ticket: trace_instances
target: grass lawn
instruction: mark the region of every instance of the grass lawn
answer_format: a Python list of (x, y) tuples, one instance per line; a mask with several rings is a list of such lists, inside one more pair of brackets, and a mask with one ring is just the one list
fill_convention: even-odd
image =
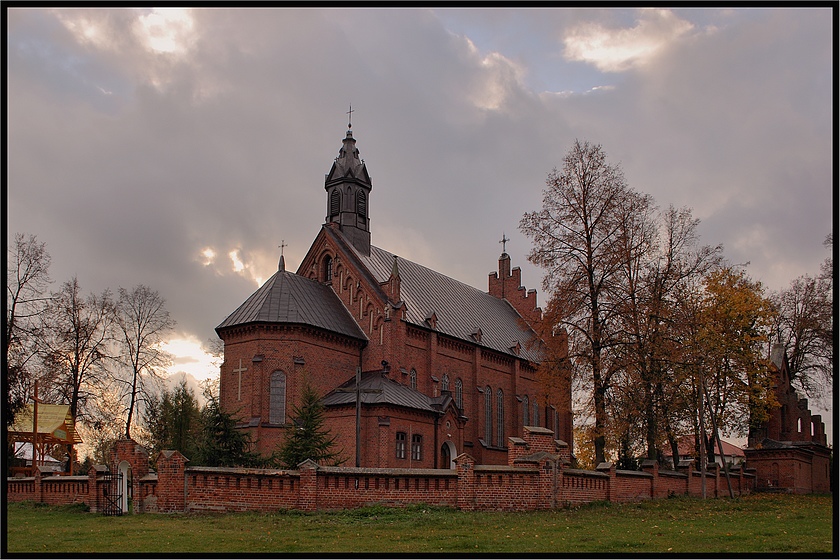
[(53, 507), (30, 503), (8, 504), (6, 545), (8, 553), (184, 553), (355, 553), (510, 553), (659, 553), (800, 553), (825, 555), (834, 552), (832, 496), (755, 495), (733, 500), (727, 498), (704, 500), (683, 497), (629, 504), (598, 503), (572, 509), (518, 513), (466, 512), (441, 507), (411, 506), (403, 509), (376, 507), (334, 512), (304, 513), (290, 510), (269, 514), (244, 513), (228, 514), (149, 514), (109, 517), (85, 512), (77, 506)]

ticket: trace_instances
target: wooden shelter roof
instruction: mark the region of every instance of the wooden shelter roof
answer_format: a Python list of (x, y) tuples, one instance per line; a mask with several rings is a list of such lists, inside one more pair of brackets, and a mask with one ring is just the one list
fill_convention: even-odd
[[(63, 444), (74, 444), (83, 442), (75, 429), (75, 423), (70, 411), (70, 405), (43, 404), (39, 403), (38, 407), (37, 430), (39, 442)], [(29, 403), (16, 415), (14, 423), (9, 430), (8, 436), (11, 441), (32, 441), (33, 433), (33, 421), (34, 411), (33, 404)]]

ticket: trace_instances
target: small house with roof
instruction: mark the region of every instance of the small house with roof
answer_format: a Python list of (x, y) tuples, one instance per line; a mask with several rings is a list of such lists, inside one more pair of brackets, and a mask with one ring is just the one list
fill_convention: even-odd
[[(295, 273), (287, 270), (282, 254), (277, 272), (215, 329), (225, 345), (220, 378), (220, 400), (224, 409), (240, 417), (242, 427), (251, 431), (261, 453), (272, 453), (295, 425), (291, 414), (306, 381), (322, 395), (327, 427), (337, 436), (337, 446), (350, 466), (354, 462), (358, 416), (359, 450), (358, 462), (361, 467), (454, 468), (454, 459), (464, 451), (483, 464), (506, 464), (508, 438), (522, 433), (523, 425), (546, 427), (572, 448), (571, 390), (547, 391), (541, 386), (539, 372), (544, 348), (535, 330), (542, 316), (534, 291), (522, 287), (519, 267), (511, 269), (510, 257), (503, 251), (485, 292), (371, 244), (370, 216), (372, 181), (350, 129), (325, 180), (327, 218)], [(557, 369), (568, 374), (568, 366)]]

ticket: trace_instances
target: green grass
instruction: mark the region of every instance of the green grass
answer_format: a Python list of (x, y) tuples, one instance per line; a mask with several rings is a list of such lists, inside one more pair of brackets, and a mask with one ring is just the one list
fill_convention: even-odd
[(755, 495), (743, 498), (703, 500), (683, 497), (629, 504), (598, 503), (577, 508), (525, 513), (464, 512), (447, 508), (420, 506), (401, 508), (371, 507), (348, 511), (308, 513), (285, 510), (270, 514), (149, 514), (115, 517), (86, 513), (78, 506), (52, 507), (31, 503), (9, 504), (7, 545), (9, 553), (213, 553), (319, 553), (323, 552), (450, 553), (577, 553), (581, 552), (682, 553), (792, 553), (827, 554), (835, 550), (832, 540), (832, 496)]

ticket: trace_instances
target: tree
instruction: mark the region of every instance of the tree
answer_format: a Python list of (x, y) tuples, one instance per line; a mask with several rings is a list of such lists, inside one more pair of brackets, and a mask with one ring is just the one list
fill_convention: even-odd
[(4, 412), (4, 421), (7, 427), (13, 424), (15, 415), (26, 402), (29, 391), (29, 382), (32, 376), (31, 363), (37, 352), (37, 331), (40, 317), (44, 312), (49, 298), (46, 294), (50, 281), (49, 268), (52, 260), (43, 243), (38, 241), (36, 236), (17, 233), (8, 251), (7, 278), (7, 295), (5, 345), (6, 368), (4, 368), (4, 387), (5, 391)]
[[(822, 265), (820, 274), (815, 277), (804, 275), (793, 280), (788, 288), (772, 294), (771, 298), (776, 308), (777, 313), (774, 326), (774, 334), (787, 350), (790, 368), (791, 382), (811, 398), (831, 393), (833, 368), (833, 297), (831, 256)], [(833, 240), (829, 234), (825, 244), (830, 248)]]
[(701, 302), (698, 330), (698, 340), (702, 361), (699, 388), (704, 394), (715, 429), (738, 435), (747, 435), (749, 430), (768, 420), (770, 408), (777, 405), (773, 388), (775, 382), (766, 353), (766, 346), (773, 316), (772, 304), (763, 294), (762, 283), (751, 280), (744, 271), (729, 267), (723, 267), (707, 275)]
[(120, 386), (120, 395), (126, 403), (125, 437), (129, 439), (134, 414), (139, 401), (147, 401), (154, 383), (161, 381), (161, 369), (171, 364), (171, 356), (161, 348), (161, 344), (175, 324), (165, 307), (165, 301), (158, 293), (143, 285), (139, 285), (129, 291), (121, 287), (115, 313), (119, 343), (121, 348), (120, 361), (128, 375), (114, 378)]
[(546, 269), (543, 286), (550, 295), (548, 307), (555, 327), (567, 329), (571, 361), (577, 375), (586, 374), (591, 382), (595, 420), (594, 438), (596, 462), (604, 461), (605, 431), (608, 423), (607, 396), (615, 366), (610, 360), (609, 349), (615, 344), (616, 310), (614, 296), (614, 283), (622, 268), (621, 221), (629, 199), (635, 196), (627, 186), (620, 168), (607, 163), (606, 156), (601, 146), (577, 141), (565, 157), (562, 171), (553, 170), (548, 177), (541, 210), (525, 214), (520, 222), (520, 230), (532, 239), (534, 246), (528, 257), (531, 262)]
[[(640, 401), (634, 405), (644, 423), (642, 430), (648, 459), (658, 459), (661, 452), (660, 443), (667, 440), (676, 461), (678, 456), (676, 426), (686, 404), (681, 386), (684, 379), (677, 375), (679, 371), (675, 366), (680, 360), (679, 342), (675, 335), (674, 322), (683, 298), (678, 294), (688, 286), (695, 284), (720, 262), (722, 246), (699, 246), (697, 231), (699, 220), (693, 218), (689, 208), (676, 209), (672, 206), (654, 218), (647, 213), (649, 206), (643, 205), (640, 211), (628, 214), (629, 219), (621, 223), (625, 241), (623, 274), (617, 285), (625, 289), (624, 306), (620, 314), (627, 343), (624, 362), (629, 374), (627, 378), (630, 385), (625, 401), (632, 407), (632, 394)], [(633, 417), (631, 410), (621, 416)]]
[(320, 464), (330, 463), (337, 466), (343, 462), (339, 453), (332, 450), (335, 443), (336, 437), (323, 428), (323, 406), (318, 395), (307, 381), (302, 388), (301, 401), (294, 409), (294, 422), (278, 454), (278, 460), (285, 468), (294, 469), (303, 461), (310, 459)]
[(73, 278), (62, 285), (61, 291), (53, 294), (45, 313), (41, 317), (41, 335), (39, 339), (39, 349), (47, 382), (44, 387), (46, 396), (69, 405), (71, 415), (78, 421), (86, 422), (88, 418), (86, 406), (93, 388), (104, 382), (112, 334), (113, 314), (113, 303), (110, 292), (106, 290), (100, 295), (83, 296), (77, 277)]
[(190, 459), (198, 456), (197, 452), (203, 428), (201, 410), (192, 390), (187, 387), (186, 381), (182, 380), (178, 386), (171, 391), (166, 390), (160, 395), (152, 395), (149, 400), (144, 410), (143, 416), (149, 432), (148, 446), (152, 457), (156, 457), (160, 451), (167, 449), (175, 449)]
[(203, 429), (201, 441), (193, 464), (218, 467), (255, 467), (262, 466), (265, 462), (258, 453), (252, 451), (253, 443), (248, 432), (237, 428), (237, 420), (232, 414), (222, 410), (218, 399), (207, 390), (204, 395), (209, 399), (202, 410), (202, 419)]

